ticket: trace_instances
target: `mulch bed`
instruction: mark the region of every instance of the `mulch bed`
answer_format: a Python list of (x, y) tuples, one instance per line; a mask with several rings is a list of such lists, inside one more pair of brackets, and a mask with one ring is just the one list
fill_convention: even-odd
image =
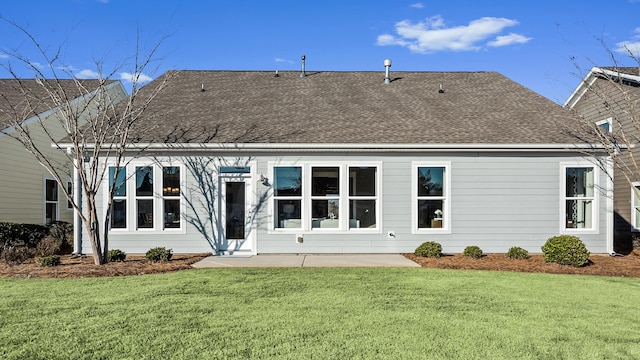
[[(550, 263), (545, 263), (541, 255), (532, 255), (529, 259), (521, 260), (508, 259), (504, 254), (487, 254), (479, 259), (470, 258), (461, 254), (445, 255), (439, 258), (427, 258), (417, 257), (412, 254), (402, 254), (406, 257), (426, 268), (481, 270), (494, 270), (524, 272), (633, 277), (640, 277), (640, 252), (635, 251), (626, 256), (590, 255), (590, 265), (578, 268)], [(203, 252), (203, 254), (174, 254), (170, 262), (149, 263), (142, 255), (128, 255), (126, 262), (115, 262), (102, 265), (95, 265), (91, 256), (75, 257), (68, 255), (61, 256), (61, 265), (53, 267), (42, 267), (34, 260), (30, 260), (25, 263), (17, 265), (10, 265), (0, 262), (0, 277), (9, 278), (13, 277), (22, 278), (81, 278), (140, 275), (172, 272), (191, 268), (191, 264), (211, 255)]]

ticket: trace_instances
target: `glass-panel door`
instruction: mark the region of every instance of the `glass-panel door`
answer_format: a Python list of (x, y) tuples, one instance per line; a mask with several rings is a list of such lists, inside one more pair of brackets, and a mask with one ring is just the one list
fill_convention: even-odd
[(253, 251), (254, 244), (252, 226), (253, 221), (251, 203), (251, 179), (245, 174), (238, 174), (234, 175), (220, 177), (219, 200), (220, 198), (220, 215), (219, 223), (220, 249), (226, 254), (232, 254), (237, 251), (247, 252)]

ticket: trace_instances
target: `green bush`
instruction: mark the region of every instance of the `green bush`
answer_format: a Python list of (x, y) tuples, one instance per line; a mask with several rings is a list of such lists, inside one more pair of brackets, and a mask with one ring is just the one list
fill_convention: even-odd
[(587, 249), (583, 242), (578, 237), (570, 235), (560, 235), (549, 238), (543, 246), (542, 245), (543, 256), (546, 262), (551, 262), (563, 265), (568, 265), (576, 267), (580, 267), (588, 264), (590, 252)]
[(21, 264), (25, 262), (29, 259), (33, 258), (34, 254), (34, 250), (25, 246), (8, 246), (1, 250), (0, 259), (5, 263), (10, 265), (14, 265)]
[(42, 257), (46, 256), (59, 254), (61, 250), (63, 242), (59, 239), (55, 238), (51, 236), (46, 236), (41, 240), (37, 243), (35, 250), (37, 255)]
[(483, 253), (483, 252), (479, 247), (474, 245), (475, 246), (468, 246), (464, 249), (463, 254), (465, 256), (471, 257), (477, 259), (482, 257)]
[(60, 256), (56, 255), (49, 255), (51, 256), (47, 256), (41, 257), (38, 261), (41, 267), (46, 267), (56, 266), (60, 265)]
[(145, 256), (147, 260), (151, 262), (168, 261), (171, 259), (172, 255), (172, 251), (171, 249), (167, 249), (163, 247), (157, 247), (151, 249), (147, 251)]
[(520, 247), (511, 247), (508, 251), (506, 255), (508, 258), (513, 259), (528, 259), (529, 255), (528, 251)]
[(49, 235), (61, 241), (65, 245), (71, 245), (73, 238), (73, 224), (63, 221), (54, 221), (48, 225)]
[(442, 256), (442, 246), (438, 243), (433, 241), (429, 241), (423, 243), (416, 248), (414, 252), (415, 256), (426, 257), (433, 257), (438, 258)]
[(17, 246), (24, 245), (32, 248), (36, 247), (37, 243), (48, 234), (49, 230), (47, 226), (35, 224), (24, 224), (5, 222), (0, 222), (0, 247), (4, 248), (11, 246)]
[(108, 251), (108, 261), (111, 262), (124, 262), (126, 258), (126, 253), (123, 251), (119, 249), (113, 249)]

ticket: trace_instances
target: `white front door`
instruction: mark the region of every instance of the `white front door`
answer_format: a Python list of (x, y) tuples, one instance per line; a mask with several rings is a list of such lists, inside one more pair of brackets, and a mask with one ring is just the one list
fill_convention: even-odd
[(233, 254), (237, 252), (248, 253), (254, 254), (255, 250), (255, 230), (253, 224), (253, 211), (251, 178), (246, 174), (225, 174), (220, 176), (219, 189), (220, 208), (219, 225), (219, 249), (225, 254)]

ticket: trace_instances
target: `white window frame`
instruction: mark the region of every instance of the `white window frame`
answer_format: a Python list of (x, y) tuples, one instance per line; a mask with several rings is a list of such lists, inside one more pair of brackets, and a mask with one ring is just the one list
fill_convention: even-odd
[[(125, 169), (126, 173), (125, 188), (126, 186), (126, 196), (122, 197), (114, 197), (114, 199), (122, 199), (126, 200), (126, 228), (111, 228), (111, 224), (109, 224), (109, 232), (116, 234), (127, 233), (164, 234), (168, 233), (177, 234), (186, 234), (186, 221), (183, 215), (185, 213), (186, 205), (184, 198), (185, 180), (186, 174), (185, 165), (181, 163), (166, 162), (150, 160), (132, 162), (125, 165), (119, 165)], [(165, 197), (162, 192), (163, 180), (162, 175), (164, 167), (173, 167), (171, 166), (180, 167), (180, 193), (179, 197)], [(140, 197), (136, 195), (136, 167), (151, 167), (153, 170), (153, 195)], [(165, 228), (163, 219), (164, 213), (164, 199), (180, 199), (180, 213), (181, 218), (180, 227), (172, 228)], [(150, 228), (138, 228), (137, 199), (153, 199), (153, 226)], [(105, 205), (102, 212), (107, 212), (107, 203), (109, 192), (109, 180), (107, 175), (104, 180), (103, 200)], [(108, 163), (106, 168), (115, 167), (114, 163)]]
[[(613, 119), (614, 118), (610, 117), (609, 118), (602, 120), (596, 122), (595, 125), (600, 128), (606, 131), (611, 132), (613, 131)], [(608, 130), (603, 127), (604, 123), (608, 125)]]
[[(268, 162), (269, 179), (274, 179), (274, 167), (301, 167), (302, 175), (301, 220), (301, 228), (275, 228), (275, 221), (276, 213), (274, 192), (271, 193), (268, 207), (269, 223), (268, 234), (283, 233), (305, 234), (314, 233), (330, 234), (335, 233), (341, 234), (352, 233), (382, 233), (382, 212), (381, 208), (382, 198), (382, 162), (372, 162), (368, 161), (358, 162), (334, 161), (324, 162)], [(312, 168), (319, 167), (339, 167), (339, 181), (340, 193), (336, 198), (339, 202), (339, 228), (312, 228), (311, 208), (313, 199), (319, 199), (324, 197), (312, 196)], [(358, 198), (349, 196), (349, 167), (376, 167), (376, 196), (367, 197), (366, 199), (376, 201), (376, 228), (349, 228), (349, 200)], [(281, 197), (277, 199), (286, 199)]]
[(636, 223), (636, 211), (640, 210), (640, 198), (639, 200), (635, 193), (635, 188), (640, 187), (640, 182), (633, 182), (630, 191), (631, 199), (630, 204), (631, 202), (631, 226), (632, 224), (631, 231), (634, 232), (640, 232), (640, 223)]
[[(411, 214), (412, 234), (450, 234), (452, 226), (451, 211), (451, 161), (432, 161), (420, 162), (416, 161), (411, 163)], [(434, 200), (442, 200), (444, 209), (442, 209), (443, 215), (442, 228), (418, 228), (418, 200), (425, 197), (418, 197), (418, 167), (444, 167), (444, 187), (443, 196), (433, 197)]]
[[(560, 234), (569, 234), (573, 235), (580, 234), (597, 234), (599, 231), (599, 190), (599, 177), (600, 179), (599, 167), (591, 162), (577, 162), (573, 163), (561, 163), (560, 186)], [(588, 198), (586, 197), (572, 198), (566, 196), (566, 173), (568, 168), (593, 168), (593, 196)], [(591, 218), (592, 227), (588, 228), (568, 228), (566, 221), (566, 200), (591, 200), (593, 208)]]
[[(60, 190), (57, 181), (51, 176), (44, 176), (43, 179), (43, 215), (43, 223), (47, 225), (47, 204), (55, 204), (55, 219), (52, 217), (51, 222), (59, 221), (60, 217)], [(56, 199), (55, 201), (47, 199), (47, 181), (51, 181), (55, 184), (56, 192)]]

